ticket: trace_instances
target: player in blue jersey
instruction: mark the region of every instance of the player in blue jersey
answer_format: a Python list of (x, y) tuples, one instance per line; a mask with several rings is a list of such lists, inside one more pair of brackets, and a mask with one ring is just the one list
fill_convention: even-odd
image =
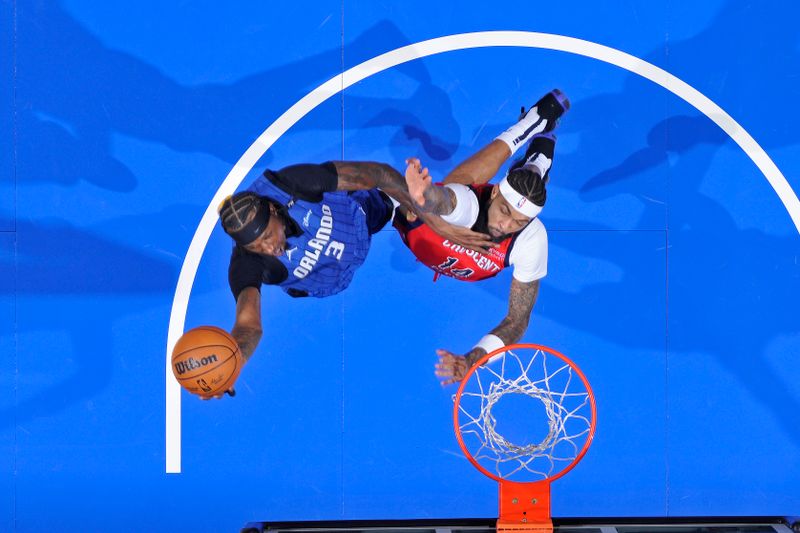
[[(408, 209), (418, 210), (408, 194), (405, 178), (393, 168), (385, 164), (365, 162), (330, 162), (319, 165), (311, 164), (293, 165), (277, 171), (268, 170), (247, 189), (226, 199), (219, 208), (222, 227), (235, 242), (229, 266), (229, 284), (236, 301), (236, 319), (231, 333), (238, 343), (245, 362), (251, 357), (262, 335), (261, 284), (276, 285), (293, 297), (325, 297), (338, 293), (348, 286), (355, 272), (366, 258), (372, 235), (380, 230), (391, 219), (394, 208), (389, 195)], [(418, 212), (442, 236), (469, 247), (482, 248), (488, 245), (488, 236), (448, 224), (435, 215)]]

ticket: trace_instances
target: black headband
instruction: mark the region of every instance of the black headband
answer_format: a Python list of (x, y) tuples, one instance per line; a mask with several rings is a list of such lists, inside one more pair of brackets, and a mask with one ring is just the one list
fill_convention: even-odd
[[(270, 219), (270, 204), (267, 199), (250, 192), (236, 193), (224, 201), (219, 212), (223, 228), (227, 234), (233, 238), (239, 245), (245, 246), (256, 240), (266, 229)], [(234, 223), (250, 217), (250, 213), (255, 213), (250, 220), (240, 226)]]

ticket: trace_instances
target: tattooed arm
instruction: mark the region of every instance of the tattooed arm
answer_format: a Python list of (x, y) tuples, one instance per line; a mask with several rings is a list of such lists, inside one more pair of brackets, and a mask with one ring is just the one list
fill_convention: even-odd
[(432, 179), (427, 168), (423, 168), (418, 158), (411, 158), (406, 160), (407, 166), (405, 173), (405, 180), (411, 197), (416, 204), (418, 210), (442, 216), (451, 214), (455, 210), (457, 203), (456, 194), (450, 188), (444, 187), (432, 186)]
[(350, 191), (379, 188), (409, 209), (415, 209), (403, 176), (391, 166), (383, 163), (334, 161), (338, 176), (338, 190)]
[[(504, 345), (512, 344), (520, 340), (528, 326), (531, 312), (538, 296), (540, 280), (524, 283), (512, 278), (509, 300), (508, 313), (498, 326), (493, 329), (490, 333), (500, 338)], [(483, 348), (476, 347), (462, 357), (445, 350), (436, 350), (440, 360), (436, 366), (436, 375), (442, 379), (443, 385), (459, 382), (464, 378), (469, 368), (487, 353)]]
[(512, 344), (520, 340), (527, 329), (533, 307), (538, 297), (540, 281), (536, 280), (525, 283), (512, 278), (507, 316), (490, 333), (497, 336), (507, 345)]
[(430, 184), (430, 177), (426, 168), (422, 169), (418, 159), (409, 159), (405, 178), (391, 166), (382, 163), (362, 162), (345, 162), (341, 161), (333, 162), (337, 170), (338, 176), (338, 190), (355, 190), (375, 188), (381, 189), (406, 207), (417, 212), (421, 210), (427, 213), (432, 213), (438, 215), (446, 215), (451, 213), (455, 207), (456, 197), (450, 190), (437, 187), (420, 186), (418, 190), (419, 198), (412, 198), (407, 181), (409, 173), (413, 173), (413, 179), (410, 183), (420, 183), (426, 178)]
[[(338, 176), (338, 190), (350, 191), (375, 188), (379, 188), (392, 197), (407, 209), (414, 212), (429, 226), (442, 237), (481, 253), (487, 253), (489, 248), (496, 246), (487, 235), (449, 224), (437, 216), (433, 212), (421, 209), (411, 197), (405, 178), (395, 169), (386, 164), (370, 162), (354, 162), (336, 161), (332, 163), (336, 168)], [(446, 214), (451, 213), (455, 203), (451, 208), (442, 207), (443, 212), (438, 214)], [(429, 189), (439, 189), (439, 187), (429, 187)]]
[[(230, 333), (238, 344), (243, 360), (243, 364), (247, 362), (254, 352), (262, 335), (260, 293), (258, 289), (251, 286), (243, 289), (237, 298), (235, 323)], [(205, 400), (224, 398), (224, 392), (213, 396), (200, 397)], [(236, 395), (232, 384), (226, 392), (231, 396)]]
[(231, 334), (237, 342), (245, 362), (247, 362), (254, 352), (259, 342), (262, 335), (261, 312), (261, 295), (258, 289), (254, 287), (246, 287), (239, 295), (237, 299), (236, 310), (236, 319)]

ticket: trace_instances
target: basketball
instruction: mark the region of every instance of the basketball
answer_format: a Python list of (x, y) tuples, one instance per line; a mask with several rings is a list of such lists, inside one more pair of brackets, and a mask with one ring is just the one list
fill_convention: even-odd
[(243, 362), (237, 343), (227, 331), (214, 326), (200, 326), (186, 332), (177, 342), (173, 350), (171, 360), (173, 373), (181, 386), (191, 393), (203, 397), (210, 397), (223, 393), (231, 387), (239, 375)]

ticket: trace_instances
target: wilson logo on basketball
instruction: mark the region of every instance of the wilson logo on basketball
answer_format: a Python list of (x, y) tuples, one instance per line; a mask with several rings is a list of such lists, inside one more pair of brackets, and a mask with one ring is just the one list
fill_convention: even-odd
[(218, 361), (217, 355), (213, 354), (198, 360), (192, 357), (191, 357), (184, 361), (179, 362), (175, 364), (175, 370), (179, 376), (180, 375)]

